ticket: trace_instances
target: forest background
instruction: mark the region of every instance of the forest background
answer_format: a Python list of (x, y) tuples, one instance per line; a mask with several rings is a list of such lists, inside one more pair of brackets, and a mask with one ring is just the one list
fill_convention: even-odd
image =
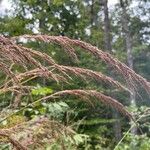
[[(132, 121), (127, 117), (121, 114), (115, 109), (107, 106), (101, 103), (90, 104), (72, 96), (60, 98), (59, 101), (52, 101), (39, 103), (34, 106), (30, 106), (16, 114), (1, 122), (0, 129), (9, 128), (26, 121), (32, 124), (30, 121), (42, 116), (58, 122), (61, 126), (70, 127), (73, 133), (67, 133), (65, 132), (57, 137), (53, 137), (51, 142), (39, 142), (38, 139), (48, 139), (43, 131), (38, 130), (39, 134), (33, 133), (35, 142), (24, 140), (25, 143), (31, 142), (30, 149), (38, 149), (39, 146), (45, 149), (104, 149), (150, 150), (150, 120), (149, 116), (150, 96), (142, 87), (134, 88), (128, 82), (130, 93), (121, 91), (107, 84), (100, 81), (93, 82), (73, 76), (73, 81), (69, 84), (58, 83), (50, 79), (40, 78), (32, 79), (29, 81), (32, 87), (30, 98), (16, 93), (17, 92), (0, 94), (1, 100), (0, 106), (1, 118), (21, 109), (28, 103), (50, 94), (54, 92), (66, 89), (70, 90), (75, 89), (86, 89), (88, 90), (95, 89), (120, 101), (134, 117), (138, 125), (134, 126)], [(17, 37), (23, 35), (43, 35), (68, 37), (72, 39), (78, 39), (89, 43), (110, 54), (125, 64), (150, 82), (150, 0), (120, 0), (116, 1), (106, 0), (21, 0), (11, 0), (7, 3), (2, 0), (0, 2), (0, 35), (8, 37)], [(76, 66), (75, 62), (69, 58), (59, 46), (49, 44), (39, 41), (34, 40), (28, 41), (25, 38), (17, 41), (18, 43), (30, 48), (36, 49), (38, 51), (46, 53), (56, 60), (60, 64), (68, 66)], [(80, 67), (89, 69), (106, 74), (114, 79), (124, 83), (123, 79), (119, 75), (115, 73), (113, 69), (94, 57), (83, 51), (77, 47), (77, 55), (80, 61), (76, 65)], [(10, 143), (2, 138), (0, 145), (0, 149), (9, 149)], [(12, 65), (12, 70), (17, 73), (21, 68)], [(5, 80), (2, 72), (0, 78), (1, 84)], [(41, 64), (45, 65), (47, 61), (43, 60)], [(2, 8), (8, 4), (8, 9)], [(36, 125), (32, 128), (37, 128)], [(35, 144), (36, 139), (38, 144)], [(28, 129), (30, 127), (24, 127)], [(20, 136), (18, 131), (18, 136)]]

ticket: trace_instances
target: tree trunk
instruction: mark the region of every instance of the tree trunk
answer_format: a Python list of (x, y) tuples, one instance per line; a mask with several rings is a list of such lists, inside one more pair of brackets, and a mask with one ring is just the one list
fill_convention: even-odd
[[(104, 37), (105, 49), (109, 51), (111, 54), (112, 48), (111, 39), (111, 35), (110, 22), (108, 8), (108, 2), (107, 0), (103, 0), (104, 14)], [(113, 125), (115, 137), (116, 141), (119, 141), (121, 138), (121, 126), (118, 112), (114, 110), (112, 110), (114, 120), (115, 119), (117, 120), (114, 123), (114, 127)], [(111, 71), (110, 75), (113, 77), (113, 73)], [(108, 69), (109, 70), (111, 70), (110, 66)]]
[(90, 12), (90, 17), (91, 23), (90, 21), (91, 25), (90, 23), (91, 27), (96, 26), (98, 25), (98, 21), (97, 18), (98, 20), (97, 15), (98, 11), (97, 13), (95, 10), (96, 1), (94, 0), (91, 1)]
[(111, 41), (111, 37), (110, 22), (108, 8), (107, 3), (108, 5), (108, 0), (103, 0), (104, 12), (104, 37), (105, 49), (111, 52), (112, 48)]
[(115, 123), (114, 124), (114, 128), (115, 138), (117, 142), (120, 141), (121, 137), (122, 137), (121, 130), (120, 117), (118, 113), (114, 108), (113, 111), (113, 118), (116, 119)]
[[(132, 39), (129, 28), (128, 24), (129, 24), (127, 11), (126, 9), (126, 5), (128, 5), (122, 2), (124, 1), (120, 0), (120, 2), (122, 10), (122, 26), (125, 37), (126, 50), (127, 54), (127, 61), (128, 65), (131, 69), (135, 69), (133, 67), (133, 62), (132, 47)], [(131, 84), (130, 88), (130, 92), (131, 90), (132, 92), (130, 95), (130, 102), (131, 106), (136, 107), (136, 96), (134, 88), (133, 88)], [(136, 134), (137, 134), (137, 129), (135, 126), (131, 131), (131, 133)]]
[(91, 26), (93, 26), (94, 22), (94, 16), (95, 18), (94, 13), (94, 0), (92, 0), (91, 10), (90, 15), (91, 13)]

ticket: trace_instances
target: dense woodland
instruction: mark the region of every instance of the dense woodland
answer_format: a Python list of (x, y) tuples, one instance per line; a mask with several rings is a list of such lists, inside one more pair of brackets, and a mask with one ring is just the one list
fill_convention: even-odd
[[(109, 150), (150, 150), (150, 0), (119, 0), (115, 4), (110, 0), (9, 0), (11, 7), (3, 13), (0, 11), (0, 149), (5, 150)], [(6, 0), (0, 0), (0, 9), (3, 7), (2, 3)]]

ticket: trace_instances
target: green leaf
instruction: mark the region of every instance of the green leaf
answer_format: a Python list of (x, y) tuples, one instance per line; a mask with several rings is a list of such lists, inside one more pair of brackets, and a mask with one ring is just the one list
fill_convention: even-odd
[(53, 0), (53, 4), (57, 6), (59, 6), (63, 4), (65, 2), (62, 0)]
[(83, 142), (82, 136), (79, 134), (78, 134), (73, 137), (77, 145), (78, 145), (78, 144)]
[(34, 89), (33, 88), (31, 92), (32, 94), (33, 95), (37, 95), (35, 96), (41, 95), (45, 95), (50, 94), (54, 91), (50, 88), (48, 87), (41, 87), (39, 86)]
[(78, 145), (85, 142), (89, 137), (88, 135), (82, 134), (78, 134), (74, 135), (73, 139), (74, 139), (76, 144)]
[(70, 107), (64, 102), (59, 102), (59, 105), (63, 107)]
[(53, 104), (54, 108), (55, 109), (61, 111), (62, 111), (62, 108), (59, 104), (55, 103)]

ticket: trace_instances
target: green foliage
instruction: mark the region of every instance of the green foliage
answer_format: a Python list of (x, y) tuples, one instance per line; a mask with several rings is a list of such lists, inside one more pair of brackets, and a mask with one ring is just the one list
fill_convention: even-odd
[(11, 146), (10, 148), (10, 144), (4, 144), (6, 143), (0, 145), (0, 149), (5, 150), (10, 150)]
[(87, 148), (87, 143), (89, 139), (88, 139), (89, 137), (87, 135), (83, 134), (76, 134), (72, 137), (68, 136), (64, 136), (62, 137), (63, 143), (60, 142), (62, 142), (61, 139), (50, 145), (48, 145), (46, 146), (46, 150), (58, 150), (62, 149), (63, 146), (66, 150), (76, 150), (79, 145), (85, 145)]
[(37, 95), (43, 96), (49, 94), (50, 94), (54, 91), (50, 88), (48, 87), (42, 87), (39, 85), (38, 85), (33, 89), (32, 89), (31, 93), (33, 94), (31, 95), (39, 96)]
[(129, 134), (126, 138), (125, 142), (121, 143), (117, 149), (115, 150), (130, 150), (134, 149), (139, 150), (149, 150), (150, 148), (150, 139), (146, 134), (142, 135), (133, 135)]
[(53, 0), (52, 3), (57, 6), (61, 6), (65, 1), (63, 0)]
[(26, 27), (26, 26), (29, 21), (30, 20), (22, 20), (21, 17), (17, 17), (13, 19), (9, 18), (11, 17), (7, 17), (5, 18), (0, 18), (0, 27), (1, 25), (0, 33), (7, 36), (16, 36), (27, 33), (31, 33), (31, 30), (27, 28)]
[(48, 103), (43, 103), (43, 106), (46, 107), (47, 111), (47, 114), (48, 116), (53, 118), (62, 120), (64, 116), (64, 113), (68, 111), (70, 109), (68, 105), (66, 104), (68, 103), (62, 102), (54, 102), (56, 103), (52, 103), (46, 104)]

